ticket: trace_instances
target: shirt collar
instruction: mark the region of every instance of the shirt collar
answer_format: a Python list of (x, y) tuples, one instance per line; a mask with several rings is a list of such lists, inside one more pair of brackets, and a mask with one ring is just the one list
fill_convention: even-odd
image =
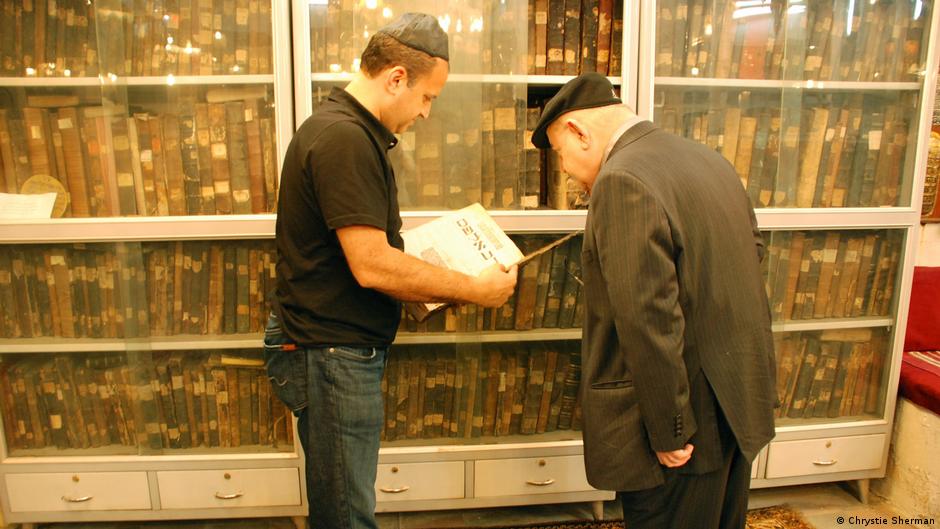
[(638, 116), (634, 115), (628, 119), (613, 133), (609, 142), (605, 149), (603, 159), (601, 165), (605, 164), (612, 150), (621, 137), (631, 128), (642, 121), (644, 120)]
[(341, 105), (362, 122), (375, 139), (379, 145), (385, 145), (387, 149), (391, 149), (397, 144), (398, 140), (393, 133), (386, 128), (378, 119), (355, 98), (342, 88), (333, 87), (328, 99)]

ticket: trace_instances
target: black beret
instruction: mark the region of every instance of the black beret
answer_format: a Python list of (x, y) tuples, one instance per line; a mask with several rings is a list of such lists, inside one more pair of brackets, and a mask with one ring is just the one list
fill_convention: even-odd
[(612, 84), (604, 75), (592, 72), (580, 75), (565, 84), (555, 96), (551, 98), (545, 106), (532, 136), (532, 143), (539, 149), (551, 148), (551, 144), (547, 136), (547, 130), (551, 123), (563, 114), (575, 110), (619, 104), (623, 101), (615, 95)]
[(434, 57), (438, 57), (449, 62), (448, 47), (448, 37), (439, 24), (437, 19), (430, 15), (422, 13), (405, 13), (393, 22), (379, 29), (378, 33), (387, 34), (406, 46), (416, 49)]

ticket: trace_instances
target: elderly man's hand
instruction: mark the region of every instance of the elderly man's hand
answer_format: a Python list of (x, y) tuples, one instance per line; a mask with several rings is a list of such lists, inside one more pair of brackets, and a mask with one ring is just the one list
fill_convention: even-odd
[(686, 444), (683, 449), (664, 452), (656, 452), (657, 458), (662, 465), (672, 468), (680, 467), (687, 463), (690, 458), (694, 448), (692, 444)]

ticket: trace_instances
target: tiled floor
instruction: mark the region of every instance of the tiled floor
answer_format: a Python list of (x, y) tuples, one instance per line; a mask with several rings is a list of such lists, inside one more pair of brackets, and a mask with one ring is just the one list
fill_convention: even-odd
[[(886, 517), (890, 522), (895, 513), (890, 506), (873, 499), (870, 505), (861, 504), (855, 497), (837, 484), (816, 485), (755, 490), (751, 492), (750, 507), (757, 508), (787, 503), (803, 514), (804, 518), (817, 529), (844, 529), (863, 526), (861, 520), (854, 524), (849, 523), (852, 516), (868, 519)], [(410, 513), (387, 513), (378, 515), (380, 529), (426, 529), (474, 526), (480, 527), (592, 518), (591, 504), (560, 504), (522, 507)], [(617, 501), (605, 502), (605, 517), (618, 519), (621, 515)], [(900, 528), (911, 529), (911, 525), (890, 524), (874, 526), (881, 528)], [(911, 513), (924, 517), (930, 513)], [(844, 520), (843, 525), (838, 522), (840, 515)], [(928, 526), (923, 528), (931, 529), (940, 525)], [(935, 513), (934, 518), (940, 520)]]

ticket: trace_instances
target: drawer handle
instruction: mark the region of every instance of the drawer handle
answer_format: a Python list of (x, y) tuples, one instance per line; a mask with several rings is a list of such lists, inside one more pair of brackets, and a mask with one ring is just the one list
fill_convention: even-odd
[(222, 500), (229, 500), (238, 498), (243, 496), (245, 494), (242, 492), (237, 492), (230, 494), (222, 494), (216, 491), (215, 496), (216, 498)]
[(390, 488), (380, 487), (380, 491), (391, 494), (404, 492), (410, 489), (410, 486), (406, 485), (396, 488)]
[(530, 485), (537, 486), (547, 486), (551, 485), (556, 481), (552, 478), (542, 481), (537, 481), (527, 480), (526, 483)]
[(80, 503), (90, 501), (94, 496), (84, 496), (78, 497), (62, 496), (62, 500), (72, 503)]
[(838, 460), (834, 459), (830, 459), (832, 460), (824, 461), (813, 461), (813, 464), (819, 466), (830, 466), (836, 464)]

